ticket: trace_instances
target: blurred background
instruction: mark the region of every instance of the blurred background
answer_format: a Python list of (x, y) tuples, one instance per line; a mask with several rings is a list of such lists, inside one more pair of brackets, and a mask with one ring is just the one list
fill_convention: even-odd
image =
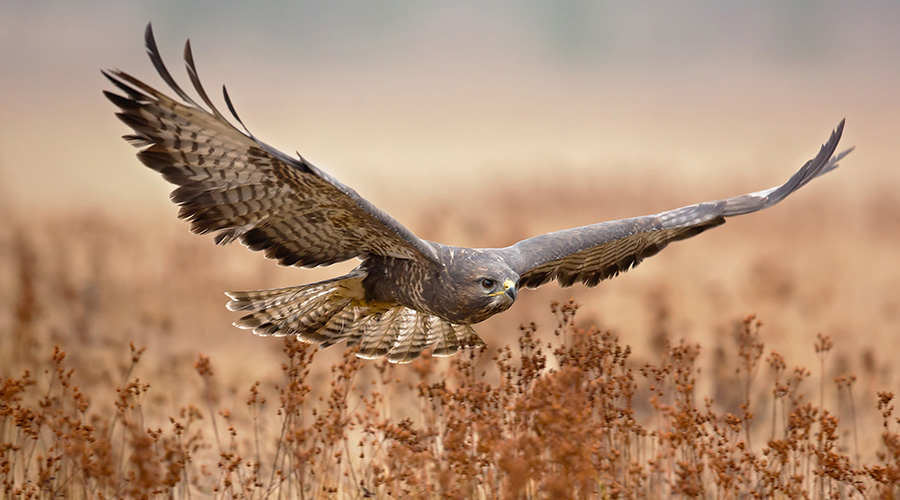
[(182, 79), (181, 48), (190, 36), (203, 80), (213, 94), (226, 83), (244, 120), (258, 136), (287, 151), (297, 150), (372, 197), (393, 201), (396, 187), (447, 197), (447, 185), (466, 189), (499, 179), (564, 171), (599, 185), (611, 176), (638, 169), (640, 180), (665, 175), (687, 186), (727, 178), (751, 188), (769, 184), (812, 155), (841, 117), (849, 119), (844, 144), (857, 144), (853, 173), (841, 173), (843, 187), (878, 184), (885, 175), (898, 179), (889, 164), (900, 106), (900, 35), (895, 28), (900, 6), (888, 0), (855, 4), (765, 1), (739, 4), (698, 1), (672, 2), (378, 2), (88, 2), (4, 2), (0, 25), (0, 110), (0, 177), (3, 197), (21, 203), (82, 204), (173, 213), (161, 198), (167, 187), (132, 160), (132, 149), (114, 137), (125, 132), (99, 91), (109, 86), (98, 70), (118, 67), (157, 86), (162, 84), (143, 52), (143, 27), (152, 20), (162, 54), (175, 75)]
[[(170, 186), (134, 158), (135, 150), (118, 137), (127, 132), (100, 91), (111, 88), (99, 69), (119, 68), (161, 89), (143, 46), (143, 27), (152, 21), (161, 53), (178, 81), (188, 82), (180, 61), (184, 40), (190, 38), (201, 77), (212, 95), (225, 83), (242, 118), (257, 136), (288, 153), (296, 150), (393, 215), (419, 235), (457, 245), (500, 246), (539, 232), (646, 213), (762, 189), (782, 182), (815, 153), (842, 117), (848, 119), (841, 147), (857, 146), (840, 168), (771, 211), (740, 219), (690, 242), (680, 242), (627, 275), (593, 289), (548, 287), (522, 296), (516, 308), (478, 328), (492, 347), (515, 341), (517, 324), (533, 321), (553, 327), (547, 302), (575, 297), (582, 304), (582, 322), (620, 333), (640, 354), (652, 351), (661, 334), (707, 342), (711, 354), (740, 318), (755, 312), (764, 320), (766, 345), (810, 359), (816, 332), (830, 333), (847, 352), (846, 369), (888, 367), (898, 346), (900, 213), (897, 135), (900, 116), (900, 3), (889, 0), (861, 2), (545, 2), (533, 1), (425, 2), (82, 2), (4, 0), (0, 20), (0, 205), (7, 219), (0, 231), (3, 332), (10, 332), (21, 311), (30, 271), (36, 299), (31, 323), (57, 341), (91, 345), (109, 337), (142, 342), (169, 364), (180, 351), (190, 360), (200, 351), (251, 365), (241, 376), (265, 376), (280, 346), (233, 329), (222, 291), (288, 285), (332, 276), (352, 266), (323, 270), (284, 270), (239, 247), (214, 248), (210, 239), (191, 236), (167, 199)], [(899, 374), (885, 371), (878, 384), (895, 384)]]

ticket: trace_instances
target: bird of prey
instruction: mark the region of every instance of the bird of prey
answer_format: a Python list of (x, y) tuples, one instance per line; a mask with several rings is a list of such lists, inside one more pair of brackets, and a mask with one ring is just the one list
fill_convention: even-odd
[(214, 233), (217, 245), (238, 241), (285, 266), (324, 266), (356, 258), (362, 262), (348, 274), (316, 283), (276, 289), (227, 293), (229, 310), (249, 312), (234, 324), (262, 336), (295, 336), (303, 341), (328, 346), (342, 341), (358, 347), (357, 355), (363, 358), (385, 358), (394, 363), (410, 362), (429, 347), (435, 356), (448, 356), (463, 348), (485, 346), (471, 326), (511, 307), (522, 288), (535, 288), (555, 279), (564, 288), (579, 282), (591, 287), (638, 264), (675, 241), (685, 239), (725, 223), (726, 218), (769, 208), (820, 175), (832, 171), (850, 150), (834, 155), (844, 125), (842, 120), (818, 153), (781, 186), (722, 200), (701, 203), (651, 215), (600, 223), (535, 236), (503, 248), (461, 248), (420, 239), (392, 217), (301, 156), (291, 157), (262, 142), (244, 126), (223, 86), (224, 100), (239, 129), (216, 108), (202, 87), (188, 40), (183, 51), (187, 72), (202, 105), (179, 86), (165, 67), (148, 23), (145, 33), (146, 48), (156, 71), (179, 99), (173, 99), (121, 70), (103, 72), (121, 93), (103, 92), (119, 109), (117, 116), (135, 132), (123, 138), (140, 149), (137, 158), (177, 187), (170, 196), (180, 207), (178, 217), (189, 221), (194, 234)]

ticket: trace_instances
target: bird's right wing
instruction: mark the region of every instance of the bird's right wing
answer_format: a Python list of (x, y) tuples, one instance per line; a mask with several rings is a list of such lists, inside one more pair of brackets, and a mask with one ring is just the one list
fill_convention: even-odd
[[(145, 37), (148, 53), (161, 77), (184, 102), (178, 102), (122, 71), (103, 72), (124, 95), (104, 93), (121, 111), (116, 115), (135, 131), (125, 139), (142, 149), (137, 156), (143, 163), (177, 186), (170, 198), (181, 206), (179, 217), (191, 221), (191, 231), (199, 234), (216, 233), (216, 243), (227, 243), (238, 239), (253, 250), (260, 250), (281, 264), (309, 267), (325, 265), (371, 254), (439, 263), (433, 246), (416, 236), (394, 219), (349, 188), (302, 158), (292, 158), (234, 127), (215, 107), (200, 84), (189, 43), (185, 47), (185, 61), (193, 86), (209, 110), (204, 109), (177, 85), (163, 63), (148, 23)], [(226, 93), (225, 100), (235, 119), (242, 125)]]
[(656, 254), (671, 242), (687, 238), (724, 223), (727, 217), (749, 213), (767, 208), (779, 202), (811, 180), (836, 168), (839, 160), (848, 154), (852, 148), (832, 157), (842, 134), (843, 119), (815, 158), (811, 159), (783, 185), (757, 192), (720, 200), (696, 204), (652, 215), (601, 223), (544, 234), (521, 241), (509, 247), (497, 250), (520, 276), (519, 286), (533, 288), (555, 279), (564, 287), (578, 282), (591, 286), (639, 264), (643, 259)]

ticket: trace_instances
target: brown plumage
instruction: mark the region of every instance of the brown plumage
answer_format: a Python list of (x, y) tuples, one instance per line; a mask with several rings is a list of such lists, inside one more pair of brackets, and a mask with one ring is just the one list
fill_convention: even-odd
[(697, 204), (657, 214), (591, 225), (540, 235), (501, 249), (473, 249), (453, 247), (421, 239), (351, 189), (300, 157), (293, 158), (261, 142), (244, 127), (223, 87), (224, 99), (240, 130), (218, 111), (201, 85), (188, 41), (184, 54), (188, 74), (202, 105), (181, 89), (162, 62), (149, 24), (145, 36), (149, 56), (157, 71), (181, 101), (177, 101), (122, 71), (103, 72), (124, 95), (103, 92), (120, 110), (116, 115), (135, 132), (124, 138), (141, 150), (137, 158), (177, 187), (170, 198), (181, 207), (178, 216), (189, 221), (194, 234), (214, 233), (216, 243), (225, 244), (237, 240), (283, 265), (314, 267), (357, 258), (363, 262), (347, 275), (312, 284), (273, 290), (230, 292), (229, 310), (250, 312), (234, 324), (260, 335), (295, 335), (301, 340), (326, 346), (342, 341), (359, 346), (358, 356), (369, 358), (387, 357), (391, 362), (409, 362), (429, 347), (435, 355), (451, 355), (461, 348), (485, 345), (470, 326), (511, 307), (520, 288), (533, 288), (555, 279), (564, 287), (579, 282), (592, 286), (634, 266), (671, 243), (723, 224), (726, 218), (771, 207), (812, 179), (834, 169), (850, 149), (833, 157), (843, 129), (843, 120), (817, 155), (781, 186), (724, 200)]

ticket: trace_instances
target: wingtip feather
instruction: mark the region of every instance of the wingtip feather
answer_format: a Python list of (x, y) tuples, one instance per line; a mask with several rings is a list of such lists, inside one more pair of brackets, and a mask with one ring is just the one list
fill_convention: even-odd
[(226, 123), (230, 122), (219, 112), (217, 108), (212, 102), (201, 83), (192, 52), (190, 39), (187, 39), (184, 47), (183, 56), (188, 74), (194, 88), (203, 101), (209, 108), (212, 113), (219, 119)]

